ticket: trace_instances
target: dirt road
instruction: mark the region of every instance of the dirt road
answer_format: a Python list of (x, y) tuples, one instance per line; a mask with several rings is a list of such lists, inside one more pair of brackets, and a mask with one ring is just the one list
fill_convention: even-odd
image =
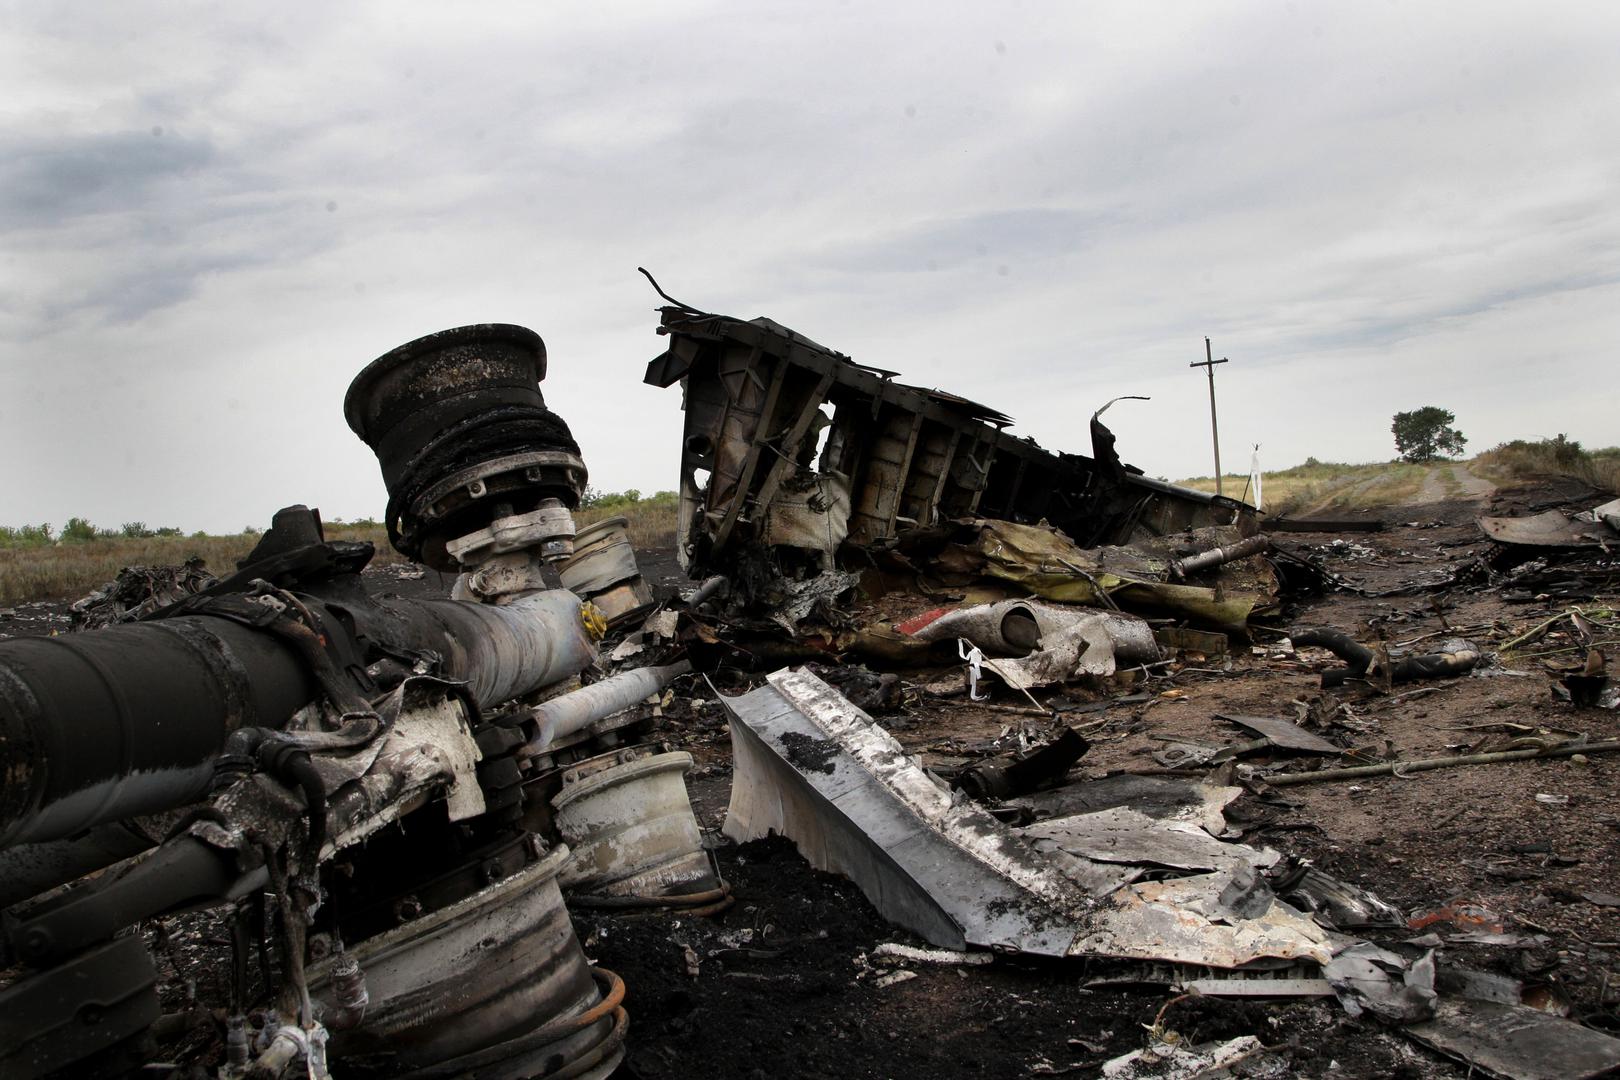
[(1496, 485), (1472, 472), (1465, 463), (1442, 463), (1431, 466), (1422, 488), (1414, 500), (1415, 506), (1440, 502), (1450, 499), (1483, 499), (1496, 491)]

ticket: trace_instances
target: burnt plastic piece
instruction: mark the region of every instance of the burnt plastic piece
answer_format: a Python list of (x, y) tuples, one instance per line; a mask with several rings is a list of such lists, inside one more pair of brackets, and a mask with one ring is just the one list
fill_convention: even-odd
[(976, 798), (1008, 798), (1028, 793), (1061, 780), (1072, 765), (1089, 750), (1089, 743), (1073, 729), (1065, 727), (1056, 738), (1045, 744), (996, 763), (985, 763), (963, 771), (957, 778), (957, 785)]
[(403, 554), (441, 570), (454, 571), (459, 567), (445, 549), (446, 542), (488, 526), (496, 517), (533, 512), (544, 499), (557, 499), (570, 509), (577, 507), (587, 478), (578, 447), (565, 422), (546, 407), (539, 385), (546, 372), (545, 346), (539, 336), (525, 328), (504, 324), (480, 324), (443, 331), (404, 344), (371, 363), (352, 382), (345, 400), (345, 419), (377, 455), (390, 498), (387, 519), (391, 542)]

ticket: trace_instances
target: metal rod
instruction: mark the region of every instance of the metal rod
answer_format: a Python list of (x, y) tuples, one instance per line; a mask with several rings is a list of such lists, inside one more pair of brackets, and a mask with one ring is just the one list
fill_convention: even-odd
[(629, 707), (660, 691), (676, 678), (693, 670), (690, 662), (683, 660), (666, 666), (641, 668), (621, 673), (567, 694), (543, 702), (531, 712), (539, 730), (520, 753), (522, 757), (544, 752), (554, 739), (566, 736), (618, 711)]
[(1271, 538), (1265, 534), (1257, 535), (1230, 545), (1219, 547), (1178, 560), (1171, 561), (1170, 568), (1172, 575), (1178, 579), (1183, 578), (1188, 574), (1218, 566), (1269, 550)]
[(1272, 786), (1284, 786), (1322, 781), (1360, 778), (1383, 775), (1400, 775), (1404, 773), (1479, 764), (1564, 757), (1579, 754), (1620, 751), (1620, 739), (1554, 747), (1482, 753), (1469, 755), (1390, 762), (1377, 765), (1321, 770), (1304, 773), (1277, 774), (1264, 778), (1264, 782)]

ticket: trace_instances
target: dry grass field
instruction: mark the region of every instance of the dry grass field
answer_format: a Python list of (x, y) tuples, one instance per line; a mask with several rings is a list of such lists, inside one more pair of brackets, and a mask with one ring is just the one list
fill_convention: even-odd
[[(1620, 492), (1620, 446), (1590, 451), (1560, 435), (1553, 439), (1504, 443), (1465, 462), (1345, 464), (1308, 459), (1304, 464), (1263, 474), (1266, 513), (1273, 515), (1371, 508), (1411, 502), (1426, 484), (1448, 498), (1461, 493), (1451, 467), (1461, 464), (1475, 475), (1499, 484), (1541, 476), (1571, 476), (1607, 491)], [(179, 534), (173, 529), (154, 536), (142, 527), (128, 526), (117, 532), (95, 529), (81, 519), (72, 519), (60, 536), (44, 526), (0, 528), (0, 605), (76, 598), (110, 580), (126, 565), (178, 564), (197, 556), (216, 574), (228, 573), (259, 539), (256, 531), (231, 535)], [(627, 517), (631, 541), (638, 551), (665, 550), (673, 545), (677, 511), (674, 493), (664, 492), (645, 498), (633, 491), (620, 494), (593, 494), (574, 518), (581, 527), (614, 515)], [(376, 545), (379, 564), (404, 561), (388, 544), (385, 530), (378, 522), (328, 522), (328, 538), (368, 540)], [(1226, 495), (1247, 498), (1248, 476), (1230, 474), (1223, 479)], [(1214, 492), (1214, 477), (1196, 477), (1175, 481), (1183, 486)]]
[[(1264, 511), (1272, 515), (1372, 508), (1410, 503), (1427, 486), (1448, 498), (1463, 494), (1453, 470), (1458, 466), (1480, 478), (1499, 484), (1539, 477), (1574, 477), (1602, 490), (1620, 493), (1620, 446), (1590, 451), (1561, 435), (1553, 439), (1507, 442), (1467, 460), (1415, 464), (1398, 461), (1361, 464), (1327, 463), (1310, 458), (1304, 464), (1263, 474)], [(1226, 495), (1246, 498), (1249, 479), (1245, 474), (1222, 477)], [(1213, 493), (1216, 484), (1212, 477), (1197, 477), (1175, 481), (1181, 485)]]
[[(178, 564), (194, 557), (202, 559), (209, 571), (221, 576), (231, 571), (256, 543), (260, 534), (249, 531), (233, 535), (181, 534), (166, 530), (170, 535), (113, 535), (86, 527), (65, 540), (35, 527), (0, 530), (0, 605), (12, 605), (27, 601), (76, 599), (115, 577), (124, 566)], [(641, 551), (672, 547), (674, 540), (676, 505), (673, 496), (662, 494), (645, 499), (611, 495), (598, 497), (595, 504), (574, 514), (579, 527), (613, 516), (626, 516), (631, 543)], [(370, 540), (376, 547), (375, 563), (403, 563), (404, 559), (389, 546), (385, 528), (376, 522), (346, 523), (333, 521), (325, 524), (327, 539)]]
[[(1304, 464), (1264, 473), (1262, 480), (1266, 514), (1279, 515), (1302, 511), (1390, 505), (1404, 501), (1420, 490), (1432, 466), (1392, 462), (1357, 464), (1322, 462), (1310, 457)], [(1247, 500), (1249, 477), (1245, 475), (1225, 475), (1223, 479), (1224, 494)], [(1213, 477), (1196, 477), (1175, 481), (1179, 485), (1210, 492), (1217, 490)]]

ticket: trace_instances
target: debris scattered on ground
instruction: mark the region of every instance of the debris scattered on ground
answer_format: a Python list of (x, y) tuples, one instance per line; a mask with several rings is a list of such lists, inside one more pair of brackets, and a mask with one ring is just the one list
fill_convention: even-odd
[[(684, 388), (677, 550), (637, 553), (616, 519), (576, 534), (557, 495), (584, 484), (565, 429), (544, 452), (510, 446), (477, 482), (530, 497), (499, 503), (465, 477), (401, 476), (451, 462), (379, 454), (402, 503), (397, 547), (422, 563), (364, 573), (425, 598), (457, 582), (446, 616), (508, 621), (536, 596), (563, 603), (589, 644), (545, 680), (496, 679), (471, 662), (476, 710), (428, 676), (458, 674), (445, 655), (388, 629), (410, 605), (369, 606), (359, 552), (320, 540), (318, 517), (282, 512), (256, 584), (191, 568), (134, 568), (74, 608), (75, 620), (158, 624), (212, 607), (230, 626), (332, 629), (307, 656), (322, 701), (274, 729), (311, 755), (313, 774), (262, 770), (246, 751), (228, 759), (231, 801), (209, 791), (198, 815), (99, 822), (122, 832), (72, 838), (74, 856), (107, 865), (169, 837), (230, 847), (251, 827), (279, 856), (254, 855), (275, 915), (229, 906), (216, 917), (141, 909), (158, 958), (129, 1029), (162, 1033), (163, 1060), (223, 1061), (256, 1036), (255, 1056), (315, 1070), (381, 1053), (368, 1028), (403, 1014), (404, 984), (381, 956), (465, 905), (497, 904), (467, 924), (467, 951), (534, 947), (508, 920), (520, 910), (563, 944), (572, 1004), (531, 1011), (590, 1017), (565, 1056), (632, 1075), (1098, 1075), (1121, 1078), (1303, 1075), (1596, 1076), (1620, 1066), (1620, 816), (1611, 808), (1620, 698), (1608, 665), (1620, 649), (1620, 499), (1590, 493), (1552, 506), (1518, 495), (1338, 521), (1266, 519), (1246, 505), (1152, 481), (1122, 463), (1097, 410), (1087, 454), (1048, 451), (1003, 432), (1007, 416), (948, 393), (908, 386), (768, 320), (739, 321), (670, 303), (647, 382)], [(272, 983), (298, 991), (293, 954), (307, 960), (313, 1013), (272, 1012)], [(107, 972), (148, 964), (143, 936), (107, 934)], [(0, 614), (6, 634), (48, 633), (52, 612), (26, 605)], [(255, 974), (235, 935), (274, 939), (277, 965)], [(21, 1001), (38, 970), (23, 964), (0, 978), (4, 1001)], [(483, 1031), (455, 1069), (511, 1048)], [(409, 973), (415, 981), (479, 978), (475, 965)], [(387, 708), (362, 694), (358, 672), (399, 692)], [(49, 911), (14, 907), (14, 929)]]
[(73, 603), (70, 610), (74, 630), (88, 630), (139, 620), (204, 590), (217, 580), (200, 558), (193, 558), (178, 566), (131, 566), (123, 568), (114, 580)]

